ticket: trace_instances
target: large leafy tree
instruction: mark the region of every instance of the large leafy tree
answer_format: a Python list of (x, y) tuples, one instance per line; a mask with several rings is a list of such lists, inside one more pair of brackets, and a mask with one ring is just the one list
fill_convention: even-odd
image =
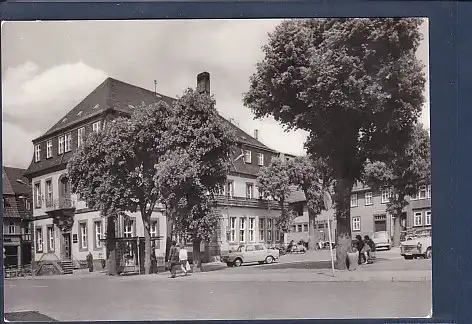
[(361, 178), (365, 161), (388, 161), (399, 152), (403, 151), (421, 111), (424, 100), (425, 79), (421, 62), (415, 56), (422, 36), (419, 31), (420, 19), (380, 19), (320, 19), (288, 20), (281, 23), (269, 37), (268, 43), (263, 49), (265, 56), (250, 79), (250, 88), (244, 97), (245, 105), (251, 108), (257, 118), (272, 116), (289, 129), (303, 129), (310, 133), (305, 145), (309, 153), (324, 159), (332, 170), (335, 181), (335, 199), (337, 230), (337, 269), (345, 269), (347, 252), (351, 244), (350, 200), (352, 187), (356, 180)]
[(196, 268), (201, 270), (200, 245), (202, 241), (209, 241), (218, 229), (221, 216), (219, 212), (215, 207), (213, 197), (226, 182), (230, 166), (229, 159), (232, 147), (235, 145), (233, 132), (225, 125), (215, 109), (215, 100), (210, 96), (188, 89), (174, 104), (172, 116), (166, 120), (167, 130), (163, 140), (167, 153), (161, 157), (156, 167), (155, 183), (160, 189), (170, 217), (177, 234), (187, 238), (193, 243), (194, 261)]
[(151, 247), (150, 234), (150, 218), (155, 206), (161, 197), (159, 189), (154, 182), (157, 171), (154, 166), (165, 152), (162, 142), (166, 128), (165, 122), (171, 115), (171, 110), (165, 102), (150, 105), (142, 105), (134, 109), (130, 118), (120, 117), (109, 122), (104, 129), (97, 133), (92, 133), (87, 139), (83, 147), (73, 157), (68, 165), (68, 171), (71, 180), (73, 192), (80, 194), (90, 208), (101, 210), (102, 215), (110, 217), (107, 228), (107, 251), (113, 254), (108, 256), (110, 274), (115, 272), (115, 247), (113, 219), (120, 214), (125, 215), (129, 212), (140, 212), (144, 226), (145, 249), (144, 264), (146, 275), (150, 270)]
[(311, 156), (304, 156), (300, 157), (296, 157), (291, 165), (290, 172), (290, 182), (300, 190), (302, 190), (305, 195), (309, 219), (309, 249), (314, 249), (316, 244), (315, 231), (315, 227), (316, 217), (321, 214), (321, 213), (324, 208), (323, 196), (324, 190), (328, 190), (330, 185), (329, 174), (329, 169), (322, 159)]
[(376, 161), (367, 161), (365, 165), (364, 178), (364, 182), (371, 186), (376, 190), (391, 190), (391, 196), (387, 205), (387, 212), (394, 217), (394, 245), (400, 244), (400, 217), (404, 209), (408, 204), (406, 197), (415, 195), (418, 191), (420, 186), (430, 184), (431, 178), (430, 140), (428, 131), (424, 129), (422, 124), (416, 125), (408, 143), (404, 151), (394, 156), (391, 160), (386, 162)]
[(292, 220), (293, 216), (287, 204), (289, 196), (293, 191), (293, 186), (291, 182), (291, 174), (292, 162), (278, 157), (274, 157), (268, 166), (261, 167), (258, 173), (257, 182), (257, 186), (265, 199), (272, 198), (277, 202), (281, 211), (280, 217), (276, 218), (275, 225), (278, 230), (283, 234), (288, 233)]

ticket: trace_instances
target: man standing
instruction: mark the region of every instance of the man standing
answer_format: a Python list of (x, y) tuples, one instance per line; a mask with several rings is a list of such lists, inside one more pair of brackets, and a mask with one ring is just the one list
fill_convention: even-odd
[(175, 278), (176, 276), (176, 266), (180, 263), (179, 258), (179, 251), (177, 247), (176, 246), (176, 241), (172, 241), (172, 246), (170, 250), (170, 266), (171, 278)]

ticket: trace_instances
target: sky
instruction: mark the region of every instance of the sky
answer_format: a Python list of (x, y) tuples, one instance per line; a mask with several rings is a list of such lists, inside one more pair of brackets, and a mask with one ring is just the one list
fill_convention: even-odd
[[(217, 109), (224, 118), (234, 119), (234, 123), (251, 135), (258, 129), (260, 141), (275, 150), (298, 155), (304, 154), (303, 146), (307, 133), (300, 131), (287, 133), (274, 119), (254, 120), (251, 111), (242, 104), (242, 95), (249, 90), (249, 78), (255, 71), (255, 64), (263, 59), (262, 45), (267, 42), (267, 36), (281, 20), (156, 20), (138, 21), (125, 21), (2, 22), (2, 42), (1, 54), (3, 126), (2, 139), (3, 165), (26, 168), (30, 163), (33, 152), (32, 140), (46, 131), (109, 76), (154, 91), (154, 80), (157, 80), (157, 91), (168, 96), (179, 96), (188, 87), (196, 87), (196, 74), (207, 70), (211, 77), (211, 91), (217, 101)], [(428, 26), (426, 20), (421, 27), (424, 39), (416, 55), (426, 65), (425, 72), (429, 81)], [(429, 82), (426, 87), (426, 100), (421, 121), (429, 130)]]

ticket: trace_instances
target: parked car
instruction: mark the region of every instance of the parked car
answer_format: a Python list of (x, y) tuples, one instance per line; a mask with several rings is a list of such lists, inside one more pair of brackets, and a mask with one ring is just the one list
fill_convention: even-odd
[(266, 245), (261, 243), (256, 244), (248, 244), (239, 246), (236, 251), (229, 251), (229, 254), (221, 256), (221, 261), (226, 263), (229, 266), (234, 266), (238, 267), (245, 263), (257, 263), (261, 264), (265, 263), (270, 264), (280, 257), (279, 250), (273, 249), (269, 249)]
[(372, 239), (375, 244), (376, 249), (385, 248), (388, 250), (392, 249), (391, 248), (391, 240), (389, 235), (387, 231), (379, 231), (373, 233)]
[(401, 254), (405, 259), (411, 259), (419, 257), (423, 257), (426, 259), (432, 259), (432, 245), (431, 230), (421, 230), (409, 236), (406, 241), (402, 242), (400, 246)]

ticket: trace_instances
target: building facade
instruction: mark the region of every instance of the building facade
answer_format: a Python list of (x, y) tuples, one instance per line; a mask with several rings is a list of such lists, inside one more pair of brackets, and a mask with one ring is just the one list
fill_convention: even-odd
[[(90, 252), (95, 260), (103, 260), (106, 256), (106, 248), (103, 242), (107, 220), (101, 217), (98, 211), (92, 210), (76, 194), (72, 193), (67, 173), (67, 164), (72, 156), (83, 144), (86, 137), (92, 132), (99, 132), (105, 124), (118, 116), (129, 116), (133, 108), (143, 103), (150, 104), (163, 100), (171, 105), (175, 99), (114, 79), (108, 78), (61, 119), (47, 132), (33, 141), (34, 149), (32, 161), (26, 173), (30, 181), (33, 192), (34, 245), (36, 261), (47, 259), (83, 261)], [(262, 166), (266, 166), (274, 156), (294, 158), (290, 155), (283, 155), (267, 147), (259, 141), (257, 131), (251, 136), (232, 123), (221, 117), (224, 122), (236, 132), (238, 146), (232, 154), (232, 169), (228, 178), (228, 182), (218, 198), (216, 203), (222, 214), (220, 229), (211, 241), (202, 246), (207, 260), (218, 258), (222, 250), (228, 249), (230, 245), (246, 242), (274, 242), (279, 235), (274, 226), (274, 219), (281, 213), (274, 202), (261, 199), (256, 183), (257, 174)], [(171, 237), (171, 222), (167, 222), (164, 209), (160, 206), (155, 208), (152, 216), (151, 237), (164, 239), (154, 241), (154, 251), (157, 257), (164, 257), (166, 253), (166, 243)], [(143, 224), (139, 213), (131, 213), (128, 218), (120, 217), (116, 222), (116, 236), (129, 244), (135, 239), (139, 242), (144, 237)], [(210, 80), (207, 72), (197, 75), (197, 89), (209, 93)], [(130, 248), (120, 257), (125, 264), (136, 264), (136, 253)]]
[[(430, 229), (432, 220), (431, 215), (431, 185), (420, 187), (418, 193), (413, 197), (406, 197), (408, 204), (398, 221), (386, 212), (386, 208), (390, 198), (390, 191), (386, 190), (376, 191), (361, 183), (356, 183), (352, 190), (350, 209), (351, 221), (351, 236), (361, 235), (362, 236), (367, 235), (372, 236), (373, 233), (379, 231), (387, 231), (392, 239), (392, 243), (395, 233), (395, 228), (399, 229), (399, 238), (403, 238), (406, 231), (412, 229)], [(297, 242), (301, 240), (308, 241), (308, 210), (304, 204), (303, 214), (295, 218), (289, 234), (289, 238)], [(328, 240), (327, 233), (327, 223), (328, 219), (332, 220), (332, 235), (336, 236), (336, 223), (334, 220), (334, 210), (324, 211), (317, 217), (316, 223), (321, 227), (315, 231), (316, 235), (316, 239)], [(292, 199), (292, 206), (297, 203), (304, 202), (305, 197), (299, 195)], [(400, 223), (395, 227), (396, 220)]]
[(32, 210), (31, 189), (28, 183), (28, 179), (23, 177), (24, 169), (8, 167), (2, 167), (3, 196), (3, 229), (4, 263), (5, 267), (17, 267), (31, 264), (32, 256), (32, 245), (31, 222)]

